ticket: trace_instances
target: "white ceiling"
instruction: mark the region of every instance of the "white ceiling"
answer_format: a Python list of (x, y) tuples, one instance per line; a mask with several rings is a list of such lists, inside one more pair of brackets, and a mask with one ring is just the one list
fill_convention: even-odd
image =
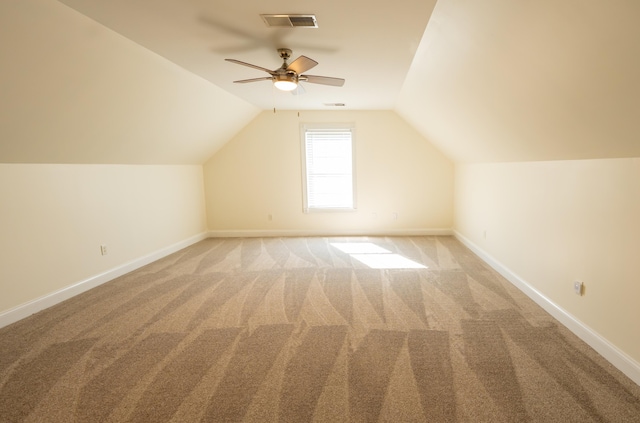
[[(8, 0), (0, 2), (0, 163), (203, 163), (263, 109), (336, 110), (324, 103), (344, 103), (349, 110), (394, 110), (454, 162), (489, 162), (640, 157), (640, 24), (640, 2), (636, 0), (481, 0), (399, 0), (394, 2), (308, 0), (298, 2), (246, 0)], [(268, 81), (233, 85), (232, 80), (264, 76), (261, 71), (223, 61), (232, 58), (275, 70), (281, 63), (276, 51), (279, 46), (294, 49), (293, 58), (303, 54), (320, 62), (309, 74), (346, 78), (344, 88), (306, 84), (306, 94), (297, 96), (275, 90)], [(262, 13), (315, 13), (320, 28), (267, 29), (260, 17)]]
[[(189, 0), (61, 0), (71, 7), (259, 108), (311, 110), (332, 109), (324, 103), (345, 103), (347, 109), (394, 109), (454, 161), (471, 162), (640, 157), (640, 144), (636, 136), (640, 131), (640, 24), (640, 3), (636, 0), (545, 0), (541, 1), (507, 0), (430, 0), (369, 1), (306, 0), (302, 2), (247, 0)], [(347, 79), (343, 88), (305, 83), (306, 94), (296, 96), (275, 90), (269, 81), (233, 85), (233, 80), (266, 76), (261, 71), (223, 61), (232, 58), (275, 70), (281, 63), (276, 51), (279, 46), (294, 49), (293, 58), (305, 54), (321, 63), (308, 73)], [(264, 13), (285, 13), (316, 14), (320, 28), (268, 29), (259, 16)]]
[[(233, 94), (262, 109), (322, 110), (335, 108), (324, 103), (344, 103), (346, 109), (393, 109), (396, 100), (430, 17), (436, 0), (398, 0), (391, 2), (363, 0), (306, 0), (302, 2), (250, 0), (235, 1), (231, 0), (60, 0), (76, 10)], [(304, 83), (305, 94), (295, 95), (275, 90), (269, 80), (246, 84), (233, 84), (234, 80), (269, 76), (264, 72), (224, 61), (231, 58), (274, 70), (282, 64), (276, 48), (293, 49), (292, 60), (303, 54), (320, 63), (307, 74), (343, 78), (347, 80), (343, 88)], [(286, 14), (315, 14), (319, 28), (268, 28), (259, 14)]]

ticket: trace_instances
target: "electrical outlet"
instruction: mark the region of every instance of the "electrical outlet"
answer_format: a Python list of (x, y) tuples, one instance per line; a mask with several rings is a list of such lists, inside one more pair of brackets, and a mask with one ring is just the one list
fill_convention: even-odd
[(581, 296), (583, 293), (583, 282), (579, 281), (574, 281), (574, 291), (576, 294)]
[(107, 255), (107, 245), (105, 244), (101, 245), (100, 246), (101, 255)]

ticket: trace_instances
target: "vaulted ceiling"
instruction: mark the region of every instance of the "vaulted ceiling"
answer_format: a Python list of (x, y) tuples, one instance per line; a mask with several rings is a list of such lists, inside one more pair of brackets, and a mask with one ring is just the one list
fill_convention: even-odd
[[(5, 0), (0, 5), (0, 163), (201, 163), (264, 109), (335, 110), (337, 102), (352, 110), (393, 109), (452, 159), (459, 162), (548, 160), (640, 157), (640, 82), (640, 25), (635, 24), (640, 12), (638, 1), (558, 0), (554, 1), (496, 0), (477, 2), (466, 0), (401, 0), (390, 2), (315, 0), (293, 3), (288, 1), (174, 0)], [(234, 85), (233, 80), (266, 76), (262, 71), (223, 61), (229, 57), (273, 70), (282, 64), (275, 50), (280, 47), (292, 48), (294, 58), (302, 54), (320, 62), (309, 74), (346, 78), (344, 88), (305, 83), (305, 93), (297, 96), (275, 90), (269, 81)], [(268, 28), (259, 16), (266, 13), (315, 14), (319, 28)]]

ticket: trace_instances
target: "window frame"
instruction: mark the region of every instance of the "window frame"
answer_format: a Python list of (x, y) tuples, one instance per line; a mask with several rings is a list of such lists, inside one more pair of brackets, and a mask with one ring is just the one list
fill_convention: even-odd
[[(301, 165), (303, 208), (303, 213), (332, 212), (353, 212), (357, 210), (356, 175), (356, 148), (355, 123), (300, 123), (301, 152)], [(334, 130), (337, 132), (349, 131), (351, 135), (351, 173), (352, 195), (352, 207), (309, 207), (308, 201), (307, 174), (306, 139), (306, 133), (309, 131), (329, 131)]]

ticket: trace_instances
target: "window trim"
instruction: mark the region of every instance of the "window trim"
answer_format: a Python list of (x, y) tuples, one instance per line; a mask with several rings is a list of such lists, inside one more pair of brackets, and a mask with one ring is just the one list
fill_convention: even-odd
[[(357, 210), (356, 175), (356, 148), (355, 123), (300, 123), (301, 161), (302, 192), (303, 206), (303, 213), (332, 212), (353, 212)], [(351, 132), (351, 159), (352, 203), (352, 207), (337, 207), (327, 208), (309, 207), (308, 202), (306, 152), (306, 131), (325, 130), (347, 131)]]

